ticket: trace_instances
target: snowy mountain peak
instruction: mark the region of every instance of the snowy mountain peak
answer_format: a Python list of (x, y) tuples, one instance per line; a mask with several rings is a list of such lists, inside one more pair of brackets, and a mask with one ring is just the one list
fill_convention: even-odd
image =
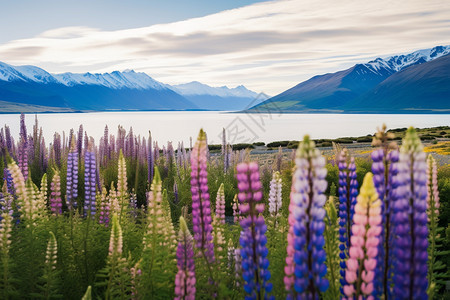
[(136, 89), (159, 89), (157, 90), (168, 89), (165, 85), (155, 80), (146, 74), (144, 73), (138, 73), (133, 70), (125, 70), (124, 72), (116, 71), (109, 73), (91, 73), (89, 72), (82, 74), (73, 73), (51, 74), (40, 68), (33, 66), (12, 66), (8, 64), (0, 62), (0, 80), (5, 81), (21, 81), (47, 84), (51, 83), (62, 84), (66, 86), (83, 85), (97, 85), (115, 89), (127, 88)]
[(223, 97), (233, 97), (252, 98), (256, 98), (259, 94), (248, 89), (244, 85), (240, 85), (234, 88), (229, 88), (226, 86), (216, 87), (212, 87), (208, 85), (201, 83), (197, 81), (193, 81), (188, 83), (175, 85), (171, 86), (174, 91), (183, 95), (189, 96), (196, 95), (207, 95)]
[(401, 55), (397, 55), (385, 58), (377, 58), (374, 60), (362, 65), (368, 68), (372, 72), (376, 74), (386, 73), (387, 72), (391, 74), (402, 70), (410, 66), (427, 62), (448, 54), (450, 53), (450, 46), (437, 46), (433, 48), (420, 50), (413, 52), (409, 54)]

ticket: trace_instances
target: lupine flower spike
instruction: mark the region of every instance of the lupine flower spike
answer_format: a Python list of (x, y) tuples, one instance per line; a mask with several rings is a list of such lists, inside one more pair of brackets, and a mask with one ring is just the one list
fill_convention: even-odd
[(262, 186), (260, 180), (259, 168), (256, 162), (250, 163), (240, 163), (237, 167), (237, 176), (239, 193), (238, 196), (240, 202), (239, 206), (241, 213), (244, 217), (240, 222), (242, 229), (239, 241), (242, 248), (240, 252), (242, 260), (243, 279), (245, 280), (244, 289), (247, 295), (245, 299), (271, 299), (268, 295), (272, 289), (272, 285), (269, 281), (271, 275), (268, 269), (269, 261), (267, 257), (268, 251), (266, 246), (267, 240), (265, 235), (267, 228), (263, 215), (264, 209), (264, 203), (261, 203), (262, 197)]
[(216, 218), (219, 222), (221, 224), (225, 224), (225, 200), (224, 187), (223, 183), (222, 183), (219, 188), (217, 194), (216, 201), (216, 205), (215, 212)]
[(177, 263), (178, 271), (175, 278), (175, 300), (179, 300), (183, 299), (187, 300), (191, 300), (195, 299), (196, 287), (195, 267), (194, 260), (193, 238), (188, 229), (185, 221), (183, 217), (180, 217), (180, 226), (177, 251)]
[(392, 132), (388, 132), (385, 124), (377, 132), (373, 140), (372, 145), (378, 148), (371, 153), (372, 163), (373, 180), (381, 202), (381, 210), (382, 222), (380, 237), (380, 242), (378, 247), (377, 266), (375, 273), (374, 288), (374, 297), (379, 299), (382, 295), (386, 300), (389, 296), (390, 285), (392, 287), (392, 270), (391, 266), (392, 258), (392, 253), (391, 249), (394, 235), (391, 229), (392, 202), (393, 184), (393, 178), (398, 174), (398, 167), (397, 165), (399, 157), (398, 147), (395, 141), (391, 141), (395, 136)]
[(201, 129), (199, 135), (191, 154), (191, 182), (192, 204), (193, 232), (196, 243), (196, 247), (203, 252), (208, 264), (214, 262), (214, 251), (212, 231), (212, 221), (210, 203), (210, 196), (208, 191), (207, 170), (207, 152), (206, 133)]
[(84, 215), (87, 216), (89, 215), (94, 216), (96, 212), (96, 207), (95, 203), (96, 197), (96, 159), (95, 154), (93, 151), (93, 143), (94, 142), (90, 141), (88, 147), (88, 148), (85, 152), (85, 192), (84, 211)]
[(381, 229), (381, 202), (379, 199), (373, 183), (373, 177), (372, 173), (367, 173), (364, 179), (359, 196), (358, 196), (353, 219), (351, 242), (351, 246), (349, 250), (350, 257), (347, 262), (346, 280), (347, 284), (343, 287), (345, 296), (349, 299), (359, 299), (363, 297), (366, 299), (375, 299), (372, 295), (374, 288), (373, 282), (377, 262), (376, 258), (378, 250), (379, 236)]
[(59, 171), (55, 170), (54, 169), (54, 173), (51, 184), (51, 190), (49, 202), (52, 215), (56, 216), (62, 213), (62, 208), (61, 191), (60, 178)]
[(325, 192), (327, 184), (325, 180), (326, 175), (325, 160), (307, 134), (299, 145), (296, 156), (296, 168), (293, 178), (288, 220), (289, 224), (287, 253), (284, 282), (288, 295), (288, 299), (319, 299), (319, 293), (327, 290), (329, 284), (326, 278), (327, 268), (325, 264), (326, 254), (323, 248), (325, 243), (323, 235), (325, 226), (324, 221), (325, 214), (324, 205), (326, 201)]
[(272, 180), (270, 181), (269, 204), (269, 211), (272, 217), (277, 217), (281, 208), (282, 204), (282, 182), (279, 171), (275, 171), (273, 174)]
[(341, 292), (343, 295), (343, 291), (342, 287), (346, 285), (345, 275), (346, 269), (346, 261), (349, 255), (348, 252), (350, 244), (351, 228), (353, 221), (354, 207), (356, 203), (356, 199), (358, 192), (358, 183), (356, 179), (356, 168), (354, 158), (349, 156), (347, 149), (343, 149), (338, 155), (339, 181), (339, 237), (340, 243), (339, 247), (340, 251), (339, 255), (341, 260), (340, 263), (341, 268), (340, 272), (341, 278), (340, 282), (341, 284)]
[[(78, 195), (78, 156), (81, 151), (81, 148), (78, 152), (75, 143), (75, 136), (72, 137), (71, 147), (69, 151), (67, 163), (66, 196), (66, 201), (67, 207), (71, 210), (77, 207), (76, 199)], [(82, 130), (81, 124), (80, 129)]]
[(395, 271), (393, 279), (394, 282), (393, 293), (397, 299), (409, 299), (413, 298), (422, 299), (427, 299), (427, 292), (428, 282), (427, 278), (428, 242), (427, 216), (426, 212), (427, 206), (427, 184), (425, 154), (423, 151), (423, 146), (415, 130), (411, 127), (407, 131), (400, 150), (399, 169), (394, 184), (396, 186), (395, 195), (395, 199), (393, 204), (392, 221), (393, 229), (396, 235), (393, 244), (393, 248), (394, 260), (393, 267)]
[(440, 261), (436, 259), (438, 254), (438, 248), (441, 246), (439, 242), (442, 240), (439, 233), (442, 228), (438, 228), (438, 219), (440, 203), (439, 202), (439, 197), (436, 162), (432, 155), (428, 155), (427, 162), (427, 187), (428, 191), (427, 196), (427, 206), (428, 224), (430, 233), (429, 237), (430, 243), (429, 249), (428, 278), (430, 282), (428, 293), (430, 299), (434, 298), (435, 291), (439, 290), (437, 281), (442, 274), (439, 270), (445, 271), (445, 265)]

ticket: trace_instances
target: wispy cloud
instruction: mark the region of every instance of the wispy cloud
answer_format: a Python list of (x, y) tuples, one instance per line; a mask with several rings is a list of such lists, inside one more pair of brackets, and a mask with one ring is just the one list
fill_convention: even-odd
[(450, 44), (450, 2), (446, 0), (406, 0), (400, 1), (388, 0), (366, 1), (342, 0), (283, 0), (256, 4), (203, 17), (174, 23), (154, 25), (148, 27), (114, 31), (102, 31), (94, 28), (80, 27), (57, 28), (43, 33), (33, 38), (12, 41), (0, 46), (0, 60), (14, 64), (33, 64), (54, 72), (103, 72), (133, 68), (166, 83), (180, 83), (196, 80), (215, 85), (233, 85), (244, 84), (252, 89), (272, 94), (282, 91), (314, 75), (334, 71), (380, 56), (406, 52), (442, 44)]

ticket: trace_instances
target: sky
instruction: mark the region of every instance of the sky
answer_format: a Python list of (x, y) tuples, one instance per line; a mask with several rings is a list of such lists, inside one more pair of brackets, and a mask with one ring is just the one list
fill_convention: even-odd
[(198, 81), (214, 86), (234, 87), (242, 84), (255, 91), (275, 95), (315, 75), (338, 71), (376, 58), (450, 44), (450, 0), (338, 0), (293, 0), (259, 1), (242, 0), (214, 1), (201, 0), (151, 1), (147, 0), (121, 1), (114, 0), (82, 1), (33, 0), (13, 1), (0, 0), (2, 11), (0, 22), (0, 61), (15, 65), (35, 65), (52, 73), (75, 72), (109, 72), (128, 69), (146, 73), (155, 79), (168, 84), (175, 84)]

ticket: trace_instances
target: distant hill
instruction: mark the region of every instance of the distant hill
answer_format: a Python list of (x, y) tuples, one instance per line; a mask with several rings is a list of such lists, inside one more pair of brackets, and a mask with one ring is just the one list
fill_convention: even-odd
[[(146, 74), (127, 70), (122, 72), (116, 71), (111, 73), (95, 74), (90, 73), (78, 74), (71, 73), (51, 74), (40, 68), (33, 66), (13, 66), (0, 62), (0, 112), (43, 111), (94, 111), (117, 110), (239, 110), (258, 103), (253, 101), (258, 94), (249, 90), (242, 86), (232, 89), (226, 87), (214, 88), (199, 83), (182, 85), (173, 87), (155, 80)], [(267, 96), (259, 101), (266, 100)], [(180, 94), (186, 92), (186, 96)]]
[(245, 86), (241, 85), (234, 88), (229, 88), (225, 86), (219, 87), (212, 87), (195, 81), (185, 84), (175, 85), (171, 87), (174, 91), (182, 95), (198, 107), (208, 110), (218, 110), (225, 111), (223, 110), (231, 111), (242, 110), (258, 104), (268, 99), (270, 97), (263, 93), (259, 94), (247, 89)]
[(378, 113), (383, 112), (397, 113), (402, 112), (450, 112), (450, 89), (449, 60), (450, 46), (440, 46), (430, 49), (420, 50), (407, 55), (394, 56), (384, 59), (379, 58), (364, 64), (358, 64), (346, 70), (333, 73), (316, 76), (300, 84), (253, 107), (247, 111), (254, 112), (263, 111), (270, 108), (279, 110), (283, 112), (354, 112), (367, 113), (374, 112)]

